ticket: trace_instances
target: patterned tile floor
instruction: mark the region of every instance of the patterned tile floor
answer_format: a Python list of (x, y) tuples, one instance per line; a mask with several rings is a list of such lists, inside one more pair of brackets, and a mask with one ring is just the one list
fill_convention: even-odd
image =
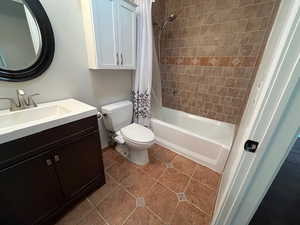
[(103, 154), (107, 183), (67, 213), (56, 225), (208, 225), (211, 219), (219, 185), (220, 175), (205, 167), (172, 152), (158, 145), (155, 145), (149, 150), (150, 162), (147, 166), (139, 166), (132, 164), (112, 149), (106, 150)]

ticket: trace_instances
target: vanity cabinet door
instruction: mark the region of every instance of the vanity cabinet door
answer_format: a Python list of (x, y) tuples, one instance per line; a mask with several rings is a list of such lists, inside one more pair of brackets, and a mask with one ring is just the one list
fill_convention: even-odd
[(42, 154), (19, 163), (0, 171), (0, 224), (11, 225), (29, 225), (34, 224), (53, 212), (62, 204), (63, 196), (56, 173), (54, 164), (51, 158), (52, 154), (47, 153)]
[(64, 193), (66, 198), (72, 198), (86, 187), (97, 179), (104, 181), (104, 177), (101, 151), (99, 135), (98, 131), (93, 132), (79, 137), (75, 140), (68, 144), (60, 148), (55, 150), (54, 159), (56, 165), (57, 171), (62, 187)]
[(126, 1), (122, 0), (120, 0), (119, 6), (118, 8), (119, 24), (118, 29), (119, 27), (119, 35), (120, 57), (120, 64), (123, 69), (135, 69), (136, 67), (136, 8), (131, 4)]

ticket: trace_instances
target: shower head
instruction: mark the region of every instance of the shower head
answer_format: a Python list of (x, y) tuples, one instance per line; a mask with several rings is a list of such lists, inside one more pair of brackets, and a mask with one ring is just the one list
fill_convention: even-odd
[(177, 16), (178, 15), (171, 13), (173, 14), (170, 14), (164, 22), (162, 26), (161, 27), (162, 32), (170, 22), (171, 23), (176, 20)]
[(166, 19), (170, 22), (173, 22), (177, 17), (177, 15), (175, 14), (170, 14), (168, 18)]

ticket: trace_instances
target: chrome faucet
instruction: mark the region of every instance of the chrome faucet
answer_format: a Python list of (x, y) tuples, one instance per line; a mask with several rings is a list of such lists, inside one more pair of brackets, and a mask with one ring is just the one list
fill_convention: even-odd
[(17, 92), (18, 106), (20, 109), (21, 110), (27, 108), (26, 99), (25, 100), (26, 96), (24, 90), (20, 89), (19, 89), (15, 92)]
[(18, 100), (16, 104), (16, 101), (12, 98), (0, 98), (0, 100), (6, 100), (10, 101), (10, 106), (9, 110), (12, 111), (17, 111), (26, 109), (30, 108), (37, 107), (37, 105), (34, 100), (33, 97), (38, 95), (40, 94), (34, 94), (27, 96), (24, 91), (25, 90), (19, 89), (17, 91), (17, 98)]

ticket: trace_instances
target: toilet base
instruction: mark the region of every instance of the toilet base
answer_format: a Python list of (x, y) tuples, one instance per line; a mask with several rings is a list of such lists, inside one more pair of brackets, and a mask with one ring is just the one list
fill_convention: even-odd
[(140, 150), (142, 149), (138, 148), (131, 147), (125, 144), (117, 144), (116, 148), (115, 146), (116, 151), (133, 163), (143, 166), (149, 163), (149, 160), (148, 149)]
[(148, 164), (149, 162), (148, 150), (147, 149), (143, 150), (137, 149), (139, 150), (130, 149), (129, 160), (134, 163), (138, 165), (142, 165), (141, 166)]
[(124, 144), (117, 144), (115, 148), (116, 151), (121, 154), (121, 155), (129, 160), (129, 151), (128, 147)]

